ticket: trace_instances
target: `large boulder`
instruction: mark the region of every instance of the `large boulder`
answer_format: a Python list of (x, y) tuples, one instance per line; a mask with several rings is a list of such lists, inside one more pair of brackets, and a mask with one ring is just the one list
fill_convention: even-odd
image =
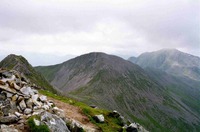
[(127, 132), (138, 132), (137, 125), (136, 123), (131, 123), (126, 129)]
[(8, 124), (17, 122), (19, 119), (18, 117), (14, 115), (9, 115), (11, 116), (1, 116), (0, 119), (0, 123), (3, 123)]
[(61, 118), (54, 114), (52, 114), (48, 112), (44, 111), (46, 112), (41, 113), (41, 121), (45, 123), (50, 129), (52, 132), (70, 132), (66, 125), (66, 124)]
[(99, 123), (103, 123), (104, 121), (104, 117), (101, 113), (101, 115), (96, 115), (93, 117), (95, 121)]

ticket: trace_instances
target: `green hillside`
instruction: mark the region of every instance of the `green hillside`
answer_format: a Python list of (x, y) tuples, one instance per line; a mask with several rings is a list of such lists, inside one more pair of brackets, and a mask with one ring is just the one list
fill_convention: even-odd
[(84, 55), (80, 56), (58, 65), (46, 67), (37, 67), (36, 70), (41, 72), (51, 83), (54, 86), (61, 92), (65, 95), (69, 96), (82, 101), (88, 104), (94, 104), (102, 108), (113, 110), (117, 110), (131, 120), (138, 122), (147, 128), (148, 130), (153, 131), (199, 131), (200, 119), (197, 112), (192, 110), (192, 107), (189, 107), (185, 102), (181, 100), (181, 95), (177, 95), (172, 92), (169, 92), (168, 89), (159, 83), (155, 79), (151, 79), (149, 75), (140, 67), (118, 57), (101, 53), (91, 53)]

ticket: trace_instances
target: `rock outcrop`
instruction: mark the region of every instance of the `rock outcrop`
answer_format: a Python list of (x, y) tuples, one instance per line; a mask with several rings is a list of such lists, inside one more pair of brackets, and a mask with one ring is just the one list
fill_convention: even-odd
[[(73, 122), (66, 122), (67, 119), (63, 111), (55, 106), (55, 105), (51, 100), (47, 100), (47, 96), (41, 95), (38, 92), (26, 78), (20, 75), (17, 71), (13, 70), (7, 71), (9, 70), (6, 70), (0, 69), (0, 132), (9, 132), (7, 131), (17, 132), (23, 130), (24, 132), (24, 128), (27, 127), (27, 122), (30, 117), (35, 116), (39, 116), (41, 120), (39, 120), (35, 118), (33, 119), (36, 126), (41, 126), (39, 125), (43, 124), (47, 125), (51, 132), (70, 132), (70, 130), (75, 132), (83, 128), (79, 125), (76, 124), (78, 123), (74, 120)], [(69, 130), (66, 124), (68, 123), (68, 126), (71, 126)]]

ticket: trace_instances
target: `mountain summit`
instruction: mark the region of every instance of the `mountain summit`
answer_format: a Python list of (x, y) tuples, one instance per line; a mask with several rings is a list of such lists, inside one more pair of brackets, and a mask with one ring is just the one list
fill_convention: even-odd
[[(200, 120), (197, 113), (193, 111), (183, 103), (179, 97), (174, 95), (170, 93), (162, 86), (150, 78), (148, 74), (140, 67), (134, 64), (119, 57), (102, 53), (90, 53), (88, 54), (82, 55), (61, 64), (51, 66), (41, 67), (36, 67), (36, 70), (41, 72), (53, 86), (57, 88), (61, 92), (66, 95), (82, 101), (88, 104), (94, 104), (100, 107), (112, 110), (116, 110), (122, 113), (127, 117), (132, 120), (136, 121), (142, 124), (152, 131), (168, 131), (173, 128), (174, 131), (184, 129), (196, 129), (195, 125), (199, 124)], [(172, 122), (176, 122), (176, 125), (172, 126)]]
[(194, 80), (200, 81), (200, 59), (199, 57), (188, 54), (175, 49), (163, 49), (158, 51), (152, 52), (147, 52), (142, 54), (138, 57), (135, 59), (129, 58), (129, 61), (139, 65), (144, 68), (148, 67), (158, 69), (164, 71), (173, 75), (178, 76), (187, 77)]
[(24, 74), (26, 78), (31, 80), (30, 81), (39, 87), (53, 91), (56, 91), (52, 89), (54, 88), (46, 81), (46, 80), (42, 75), (35, 71), (35, 70), (27, 60), (22, 56), (14, 55), (15, 54), (11, 54), (9, 55), (0, 62), (0, 67), (3, 68), (8, 69), (12, 69), (18, 71), (23, 74)]

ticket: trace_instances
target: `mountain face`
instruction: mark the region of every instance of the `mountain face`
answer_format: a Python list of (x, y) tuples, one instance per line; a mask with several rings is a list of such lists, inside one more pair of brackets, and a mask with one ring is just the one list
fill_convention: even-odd
[(65, 62), (61, 64), (51, 66), (41, 67), (36, 67), (35, 69), (43, 74), (50, 83), (54, 86), (61, 92), (66, 95), (77, 99), (90, 104), (94, 104), (100, 107), (113, 110), (117, 110), (130, 119), (140, 123), (145, 126), (151, 131), (189, 131), (191, 130), (196, 131), (200, 130), (199, 126), (200, 124), (200, 115), (197, 111), (193, 111), (192, 107), (189, 106), (181, 100), (180, 96), (177, 96), (170, 92), (168, 92), (168, 89), (164, 86), (157, 82), (155, 78), (151, 79), (149, 74), (137, 65), (116, 56), (109, 55), (102, 53), (90, 53), (75, 58)]
[(173, 75), (191, 78), (189, 79), (200, 81), (200, 58), (186, 53), (181, 52), (175, 49), (164, 49), (162, 50), (161, 50), (153, 52), (149, 52), (141, 54), (140, 56), (135, 59), (132, 58), (134, 57), (129, 58), (129, 62), (130, 61), (144, 68), (148, 67), (161, 70)]
[(0, 68), (12, 69), (18, 71), (23, 74), (24, 74), (26, 78), (30, 80), (32, 82), (39, 87), (53, 91), (56, 91), (53, 88), (43, 76), (37, 72), (35, 70), (24, 57), (15, 55), (14, 54), (10, 54), (12, 55), (9, 55), (4, 59), (0, 62)]

